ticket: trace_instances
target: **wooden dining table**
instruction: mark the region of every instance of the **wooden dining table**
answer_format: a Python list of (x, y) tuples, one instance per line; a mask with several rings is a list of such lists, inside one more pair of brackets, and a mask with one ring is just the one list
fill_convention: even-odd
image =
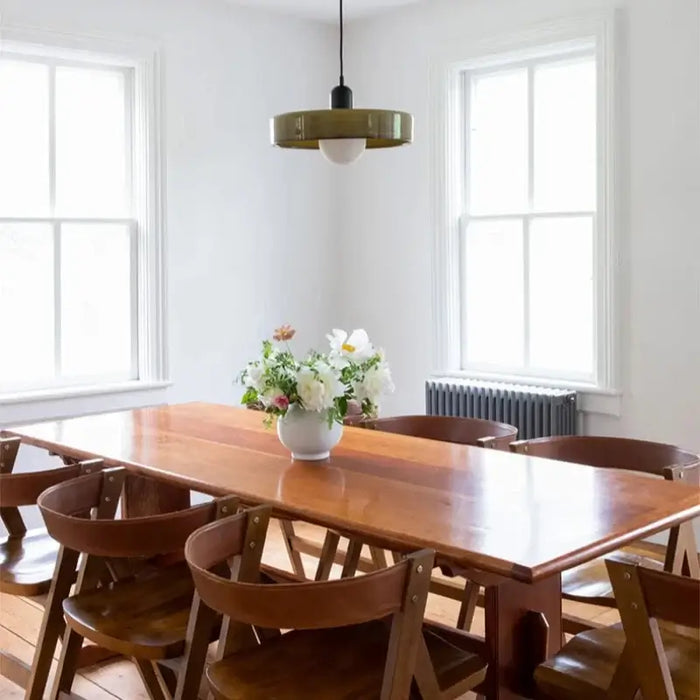
[(270, 503), (278, 515), (304, 520), (402, 552), (431, 547), (441, 559), (485, 583), (485, 650), (490, 665), (485, 691), (489, 698), (529, 697), (533, 667), (540, 659), (533, 643), (532, 612), (543, 621), (549, 654), (561, 646), (561, 572), (629, 543), (700, 515), (700, 490), (696, 486), (646, 478), (638, 474), (538, 458), (494, 450), (348, 427), (328, 461), (294, 462), (259, 413), (222, 405), (190, 403), (103, 414), (12, 428), (3, 432), (61, 455), (67, 461), (97, 456), (114, 465), (124, 465), (133, 473), (124, 496), (125, 514), (134, 516), (187, 506), (189, 488), (215, 496), (234, 493), (247, 503)]

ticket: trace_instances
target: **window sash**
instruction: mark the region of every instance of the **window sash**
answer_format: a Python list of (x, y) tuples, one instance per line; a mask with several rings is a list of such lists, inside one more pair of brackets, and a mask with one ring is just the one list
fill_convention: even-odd
[[(529, 235), (532, 221), (561, 218), (589, 219), (592, 225), (593, 243), (595, 249), (597, 222), (597, 216), (595, 211), (587, 211), (577, 212), (564, 211), (558, 212), (497, 215), (462, 216), (460, 222), (460, 259), (463, 267), (466, 258), (465, 253), (469, 245), (468, 227), (470, 222), (507, 221), (517, 221), (522, 223), (523, 249), (523, 282), (522, 307), (524, 332), (522, 339), (523, 365), (506, 365), (498, 363), (480, 363), (468, 360), (468, 326), (469, 304), (465, 269), (461, 270), (460, 279), (461, 320), (461, 369), (484, 375), (502, 375), (515, 378), (522, 377), (553, 379), (563, 379), (574, 382), (591, 383), (595, 381), (596, 375), (595, 369), (598, 361), (595, 338), (598, 325), (598, 305), (593, 302), (593, 368), (592, 373), (554, 370), (533, 365), (530, 360), (530, 331), (531, 327), (530, 276)], [(598, 295), (598, 276), (593, 274), (593, 290), (594, 300)]]
[[(49, 211), (48, 216), (0, 216), (0, 224), (45, 224), (51, 228), (53, 237), (53, 264), (54, 376), (50, 379), (43, 378), (35, 382), (0, 383), (0, 394), (16, 394), (42, 390), (108, 384), (144, 379), (140, 366), (139, 278), (140, 274), (141, 225), (135, 217), (136, 193), (134, 189), (135, 109), (135, 88), (136, 68), (132, 65), (110, 63), (110, 56), (103, 60), (98, 57), (79, 59), (27, 52), (17, 49), (3, 49), (0, 59), (40, 64), (48, 67), (48, 127)], [(130, 367), (128, 372), (83, 375), (67, 374), (62, 370), (62, 288), (61, 249), (62, 227), (67, 224), (120, 224), (126, 226), (129, 232), (130, 294)], [(56, 68), (71, 67), (118, 73), (124, 76), (125, 174), (125, 216), (100, 217), (96, 216), (56, 216), (56, 111), (55, 98)]]
[[(2, 47), (0, 55), (19, 54), (23, 60), (51, 61), (60, 64), (129, 71), (131, 83), (128, 90), (131, 132), (126, 135), (133, 148), (127, 173), (131, 178), (131, 211), (123, 213), (124, 217), (139, 223), (132, 239), (137, 247), (135, 278), (138, 303), (138, 381), (108, 385), (96, 378), (89, 387), (76, 387), (78, 392), (115, 391), (127, 386), (168, 383), (169, 373), (167, 336), (165, 245), (165, 190), (163, 186), (164, 146), (161, 124), (165, 105), (162, 92), (163, 78), (162, 48), (160, 42), (112, 33), (98, 36), (86, 34), (72, 34), (19, 26), (5, 23), (2, 30)], [(23, 401), (24, 392), (6, 393), (0, 388), (0, 403)], [(71, 389), (48, 389), (53, 397), (73, 395)], [(45, 392), (26, 392), (28, 400)], [(52, 212), (40, 212), (48, 216)]]
[[(600, 182), (597, 187), (596, 210), (565, 210), (539, 209), (535, 207), (534, 118), (534, 75), (536, 68), (544, 65), (573, 63), (591, 57), (596, 63), (596, 72), (599, 67), (596, 46), (576, 50), (499, 63), (460, 71), (459, 87), (461, 92), (460, 117), (456, 122), (460, 130), (461, 148), (460, 166), (462, 211), (459, 217), (458, 230), (460, 253), (459, 290), (460, 324), (460, 370), (476, 376), (493, 377), (508, 379), (542, 379), (585, 384), (598, 383), (600, 362), (598, 336), (601, 328), (600, 309), (601, 284), (597, 251), (600, 246), (598, 218), (600, 203)], [(537, 218), (590, 218), (592, 224), (594, 255), (593, 284), (593, 371), (588, 373), (554, 370), (532, 366), (530, 362), (530, 285), (529, 234), (531, 222)], [(468, 227), (470, 222), (509, 220), (522, 222), (523, 248), (523, 366), (478, 363), (469, 360), (467, 331), (468, 301), (466, 291), (465, 251), (468, 244)], [(501, 74), (523, 69), (527, 69), (527, 108), (528, 128), (527, 151), (527, 210), (514, 212), (509, 210), (484, 214), (471, 214), (470, 148), (472, 91), (475, 77)], [(597, 150), (600, 155), (602, 134), (597, 128)], [(600, 101), (601, 92), (599, 85), (596, 91), (596, 102)], [(597, 177), (600, 181), (600, 157), (598, 157)], [(596, 111), (600, 115), (600, 103)]]
[[(135, 197), (134, 184), (134, 113), (135, 69), (132, 67), (86, 60), (76, 60), (38, 55), (10, 50), (3, 50), (0, 54), (0, 62), (4, 59), (38, 64), (47, 66), (49, 70), (48, 101), (49, 159), (49, 216), (56, 217), (56, 102), (55, 98), (56, 76), (56, 68), (67, 67), (89, 69), (121, 74), (124, 79), (125, 169), (125, 198), (126, 206), (125, 217), (133, 217)], [(22, 217), (30, 220), (38, 217)], [(78, 219), (83, 217), (64, 217)]]
[[(35, 382), (0, 383), (0, 396), (4, 393), (11, 394), (58, 388), (99, 384), (107, 384), (140, 379), (139, 364), (139, 317), (138, 312), (139, 230), (138, 221), (130, 218), (90, 218), (68, 217), (64, 218), (44, 217), (0, 217), (0, 224), (45, 224), (51, 227), (53, 239), (53, 268), (54, 374), (52, 379), (45, 379)], [(130, 278), (129, 282), (130, 298), (130, 370), (125, 373), (88, 374), (83, 375), (67, 374), (62, 370), (62, 284), (61, 245), (62, 227), (66, 224), (114, 224), (127, 226), (130, 240), (129, 248)]]

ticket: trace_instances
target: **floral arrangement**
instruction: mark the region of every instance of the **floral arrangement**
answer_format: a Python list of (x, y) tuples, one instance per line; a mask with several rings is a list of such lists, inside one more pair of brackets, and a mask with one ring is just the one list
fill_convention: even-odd
[(325, 353), (311, 351), (301, 360), (296, 359), (289, 345), (296, 332), (291, 326), (285, 325), (275, 330), (272, 340), (263, 341), (261, 358), (250, 362), (239, 376), (246, 390), (240, 402), (250, 407), (260, 407), (267, 413), (270, 421), (273, 415), (284, 416), (289, 408), (295, 404), (308, 411), (327, 412), (328, 423), (342, 422), (351, 407), (366, 417), (376, 417), (381, 396), (394, 390), (389, 367), (381, 350), (375, 350), (364, 329), (355, 330), (349, 335), (343, 330), (335, 329), (327, 337), (331, 349)]

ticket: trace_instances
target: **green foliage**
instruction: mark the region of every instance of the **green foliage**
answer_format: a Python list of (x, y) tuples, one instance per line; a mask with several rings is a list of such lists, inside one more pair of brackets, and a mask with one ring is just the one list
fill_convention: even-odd
[(244, 394), (241, 399), (241, 403), (245, 405), (249, 405), (256, 404), (259, 400), (259, 395), (257, 391), (253, 388), (249, 387)]

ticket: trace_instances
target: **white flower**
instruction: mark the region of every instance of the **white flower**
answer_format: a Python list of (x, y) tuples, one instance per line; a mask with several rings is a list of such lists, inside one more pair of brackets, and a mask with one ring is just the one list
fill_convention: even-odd
[(324, 401), (324, 385), (316, 376), (314, 372), (308, 367), (302, 367), (297, 374), (297, 392), (306, 410), (319, 411), (326, 407)]
[(344, 394), (344, 388), (339, 379), (337, 371), (329, 365), (323, 362), (316, 362), (315, 370), (307, 366), (302, 367), (297, 373), (297, 392), (305, 409), (313, 411), (321, 411), (332, 407), (335, 398)]
[(349, 337), (346, 331), (339, 329), (333, 329), (332, 334), (327, 335), (331, 348), (331, 357), (348, 359), (360, 362), (368, 359), (374, 355), (375, 351), (364, 329), (359, 329), (353, 330)]
[(245, 386), (253, 389), (259, 392), (261, 392), (264, 386), (264, 381), (263, 377), (265, 369), (259, 362), (252, 362), (247, 365), (245, 372)]
[(326, 395), (330, 398), (330, 405), (332, 405), (334, 399), (341, 396), (345, 393), (345, 388), (340, 379), (340, 374), (337, 368), (323, 361), (317, 361), (315, 366), (320, 380), (324, 385)]
[(327, 355), (327, 360), (330, 366), (340, 372), (349, 365), (349, 360), (344, 356), (335, 352), (336, 351), (332, 351)]
[(395, 390), (388, 364), (385, 362), (381, 362), (372, 367), (365, 373), (364, 378), (355, 384), (355, 393), (359, 401), (369, 400), (374, 404), (378, 403), (380, 397)]

